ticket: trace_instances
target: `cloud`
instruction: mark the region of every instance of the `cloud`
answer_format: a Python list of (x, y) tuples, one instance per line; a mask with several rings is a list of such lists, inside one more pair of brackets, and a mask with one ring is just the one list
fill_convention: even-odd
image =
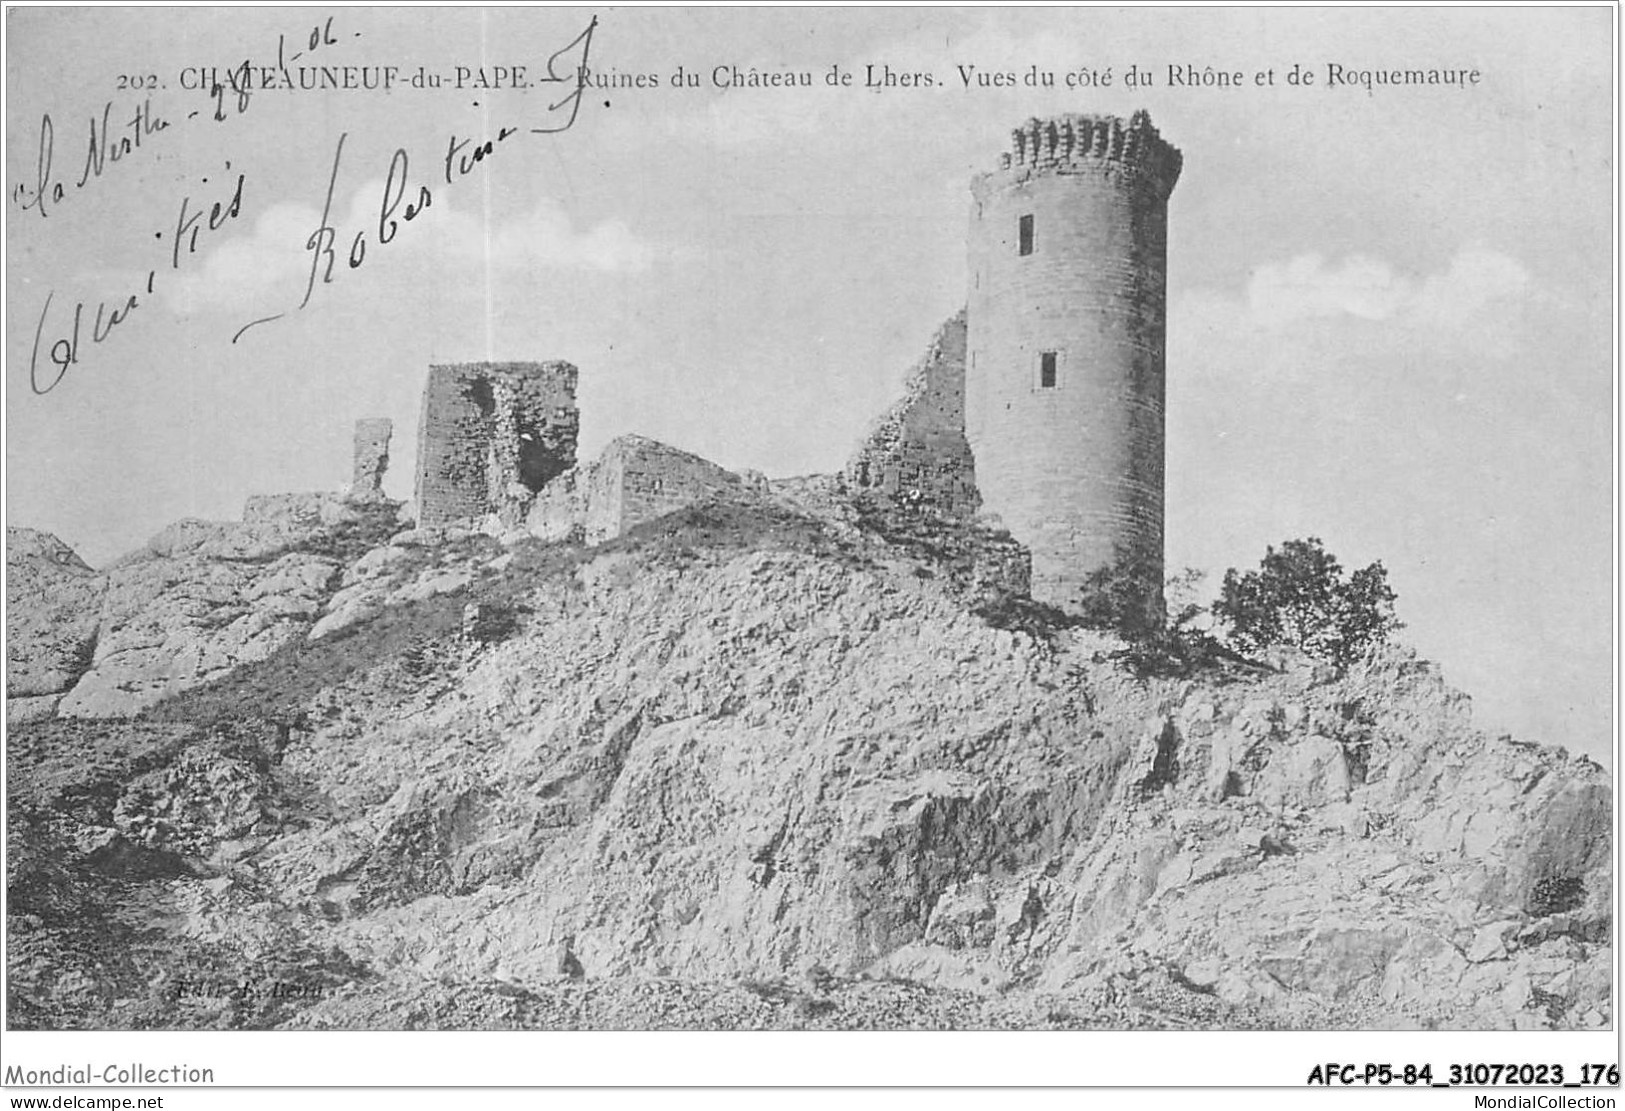
[[(341, 260), (356, 229), (367, 232), (367, 250), (432, 257), (438, 265), (470, 271), (468, 281), (481, 271), (526, 269), (638, 273), (652, 267), (656, 251), (623, 220), (610, 219), (580, 230), (562, 206), (545, 197), (529, 212), (500, 224), (455, 208), (441, 195), (386, 245), (377, 242), (378, 209), (385, 184), (381, 179), (362, 185), (353, 196), (345, 218), (332, 222), (341, 232), (336, 248)], [(164, 287), (170, 305), (181, 314), (221, 308), (238, 309), (275, 304), (277, 291), (297, 297), (310, 271), (312, 257), (305, 245), (320, 222), (320, 212), (306, 205), (276, 204), (260, 215), (251, 234), (227, 240)], [(464, 275), (444, 272), (441, 278), (451, 284), (464, 280)]]
[(642, 272), (651, 268), (655, 252), (622, 220), (608, 220), (578, 232), (562, 206), (545, 199), (535, 209), (516, 220), (494, 229), (471, 214), (455, 211), (443, 214), (443, 221), (437, 226), (439, 250), (446, 256), (494, 266), (589, 270), (604, 272)]
[(1486, 247), (1463, 247), (1443, 270), (1423, 276), (1407, 275), (1381, 259), (1354, 254), (1332, 264), (1316, 253), (1257, 267), (1240, 293), (1208, 289), (1191, 290), (1174, 306), (1171, 314), (1181, 326), (1203, 334), (1279, 334), (1315, 327), (1323, 331), (1341, 324), (1384, 323), (1406, 331), (1426, 329), (1433, 343), (1470, 343), (1489, 329), (1501, 334), (1510, 309), (1532, 297), (1532, 281), (1528, 270), (1516, 259)]
[(1422, 320), (1444, 324), (1462, 324), (1497, 302), (1518, 298), (1529, 290), (1530, 274), (1517, 260), (1489, 249), (1471, 248), (1458, 253), (1446, 272), (1429, 277), (1422, 285), (1412, 304), (1413, 315)]
[(1519, 297), (1531, 282), (1527, 271), (1516, 259), (1486, 248), (1473, 247), (1460, 250), (1445, 270), (1420, 279), (1401, 274), (1384, 261), (1352, 255), (1336, 266), (1328, 266), (1319, 255), (1307, 254), (1285, 263), (1264, 265), (1254, 272), (1246, 290), (1245, 300), (1250, 319), (1263, 326), (1278, 327), (1306, 319), (1346, 316), (1372, 321), (1396, 320), (1425, 325), (1461, 324), (1498, 301)]
[(1255, 270), (1246, 289), (1245, 302), (1250, 318), (1263, 326), (1278, 327), (1301, 320), (1348, 315), (1367, 320), (1384, 320), (1393, 316), (1412, 295), (1411, 284), (1384, 262), (1354, 255), (1335, 268), (1328, 268), (1319, 255), (1305, 255), (1284, 264), (1268, 264)]
[(188, 314), (211, 308), (233, 308), (263, 304), (276, 289), (309, 269), (309, 257), (303, 248), (307, 238), (320, 221), (318, 211), (295, 204), (278, 204), (266, 210), (255, 223), (252, 234), (227, 240), (208, 254), (199, 264), (195, 262), (164, 286), (168, 302), (177, 312)]

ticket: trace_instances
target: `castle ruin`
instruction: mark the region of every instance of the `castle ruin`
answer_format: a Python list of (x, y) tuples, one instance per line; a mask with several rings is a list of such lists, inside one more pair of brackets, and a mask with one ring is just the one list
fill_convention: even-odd
[(1160, 614), (1164, 534), (1165, 313), (1167, 202), (1183, 161), (1141, 110), (1127, 122), (1115, 117), (1072, 115), (1029, 121), (1015, 132), (998, 170), (974, 178), (969, 240), (970, 279), (966, 371), (966, 428), (983, 503), (1033, 554), (1033, 597), (1064, 607), (1096, 571), (1111, 570), (1130, 575), (1143, 591), (1147, 608)]
[[(579, 416), (574, 399), (578, 370), (567, 362), (432, 365), (425, 389), (420, 427), (416, 487), (418, 526), (430, 529), (457, 527), (485, 529), (499, 535), (529, 533), (544, 540), (602, 543), (637, 525), (720, 493), (745, 489), (742, 478), (696, 455), (642, 436), (626, 435), (611, 442), (598, 460), (578, 467), (575, 462)], [(387, 431), (365, 421), (356, 430), (356, 484), (361, 485), (382, 442), (387, 445)]]
[(595, 545), (625, 533), (636, 525), (673, 512), (721, 493), (742, 491), (744, 484), (739, 476), (699, 456), (643, 436), (626, 435), (611, 441), (597, 461), (577, 467), (549, 483), (536, 499), (526, 523), (529, 533), (545, 541), (572, 541)]
[[(1183, 160), (1141, 111), (1130, 118), (1069, 114), (1022, 124), (996, 169), (971, 181), (968, 308), (944, 324), (908, 379), (904, 397), (880, 417), (840, 475), (845, 490), (965, 519), (983, 512), (1031, 552), (1031, 596), (1067, 608), (1102, 574), (1118, 578), (1155, 615), (1163, 605), (1167, 204)], [(464, 525), (527, 531), (544, 539), (602, 542), (639, 523), (737, 486), (739, 477), (689, 453), (637, 436), (616, 440), (596, 463), (576, 468), (576, 369), (566, 362), (461, 364), (431, 367), (420, 429), (416, 505), (420, 527)], [(357, 489), (369, 489), (371, 445), (381, 430), (358, 430)]]
[(1150, 614), (1161, 614), (1164, 549), (1164, 443), (1166, 203), (1181, 170), (1181, 154), (1161, 138), (1145, 112), (1127, 121), (1111, 116), (1069, 115), (1027, 122), (1015, 131), (998, 169), (972, 180), (968, 310), (945, 323), (905, 387), (905, 396), (881, 417), (842, 471), (846, 489), (964, 518), (980, 509), (1032, 552), (1032, 597), (1067, 608), (1099, 574), (1122, 575)]
[(419, 527), (432, 528), (479, 521), (492, 511), (516, 525), (528, 508), (531, 499), (546, 483), (574, 465), (579, 418), (575, 396), (578, 370), (568, 362), (482, 362), (431, 366), (424, 396), (419, 432), (415, 493)]
[(963, 311), (943, 324), (922, 358), (907, 377), (904, 396), (877, 420), (866, 438), (847, 463), (841, 476), (848, 491), (873, 493), (898, 503), (926, 504), (955, 516), (972, 514), (980, 504), (971, 449), (965, 435), (965, 379), (966, 319)]
[(389, 461), (389, 446), (394, 426), (389, 418), (365, 418), (357, 421), (354, 427), (353, 446), (353, 478), (348, 492), (350, 499), (358, 501), (378, 501), (384, 499), (383, 480)]

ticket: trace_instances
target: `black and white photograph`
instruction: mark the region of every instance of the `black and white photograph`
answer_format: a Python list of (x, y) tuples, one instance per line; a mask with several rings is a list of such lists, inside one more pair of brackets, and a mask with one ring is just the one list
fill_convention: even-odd
[[(5, 1083), (9, 1089), (665, 1082), (665, 1073), (586, 1081), (566, 1054), (504, 1050), (490, 1072), (458, 1078), (410, 1037), (457, 1031), (472, 1061), (502, 1032), (600, 1033), (678, 1056), (676, 1032), (783, 1032), (727, 1052), (788, 1054), (814, 1031), (891, 1036), (893, 1083), (1350, 1086), (1380, 1061), (1394, 1087), (1616, 1089), (1616, 6), (1560, 7), (7, 7), (5, 33)], [(1029, 1075), (939, 1038), (903, 1049), (900, 1032), (1025, 1033), (1065, 1049)], [(1144, 1057), (1159, 1038), (1194, 1034), (1201, 1067)], [(784, 1084), (860, 1083), (829, 1062), (792, 1066)]]

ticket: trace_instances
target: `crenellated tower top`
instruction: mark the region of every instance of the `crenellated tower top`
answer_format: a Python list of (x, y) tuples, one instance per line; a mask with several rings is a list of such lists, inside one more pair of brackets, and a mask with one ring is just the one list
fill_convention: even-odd
[(1022, 122), (996, 168), (975, 178), (970, 216), (964, 422), (982, 504), (1031, 554), (1032, 598), (1067, 609), (1082, 604), (1100, 572), (1109, 572), (1152, 617), (1161, 620), (1164, 555), (1167, 235), (1169, 199), (1182, 169), (1182, 154), (1162, 138), (1144, 110), (1128, 118), (1070, 113)]
[[(1168, 198), (1183, 168), (1181, 151), (1163, 140), (1146, 111), (1140, 109), (1126, 122), (1121, 117), (1070, 113), (1043, 119), (1032, 118), (1012, 131), (1011, 149), (1000, 156), (1000, 170), (1026, 176), (1036, 173), (1106, 172), (1127, 174), (1148, 184), (1162, 200)], [(995, 175), (987, 174), (977, 178), (977, 187)]]

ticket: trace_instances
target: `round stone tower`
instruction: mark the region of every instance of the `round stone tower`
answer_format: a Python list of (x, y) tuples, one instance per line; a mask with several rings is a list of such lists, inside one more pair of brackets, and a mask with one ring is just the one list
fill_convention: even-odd
[(1130, 119), (1075, 114), (1028, 122), (1016, 131), (998, 170), (975, 177), (969, 241), (970, 279), (966, 376), (966, 426), (983, 503), (1032, 554), (1032, 594), (1040, 600), (1069, 607), (1093, 572), (1109, 568), (1127, 577), (1131, 591), (1152, 613), (1161, 613), (1163, 568), (1166, 204), (1183, 162), (1141, 110)]

